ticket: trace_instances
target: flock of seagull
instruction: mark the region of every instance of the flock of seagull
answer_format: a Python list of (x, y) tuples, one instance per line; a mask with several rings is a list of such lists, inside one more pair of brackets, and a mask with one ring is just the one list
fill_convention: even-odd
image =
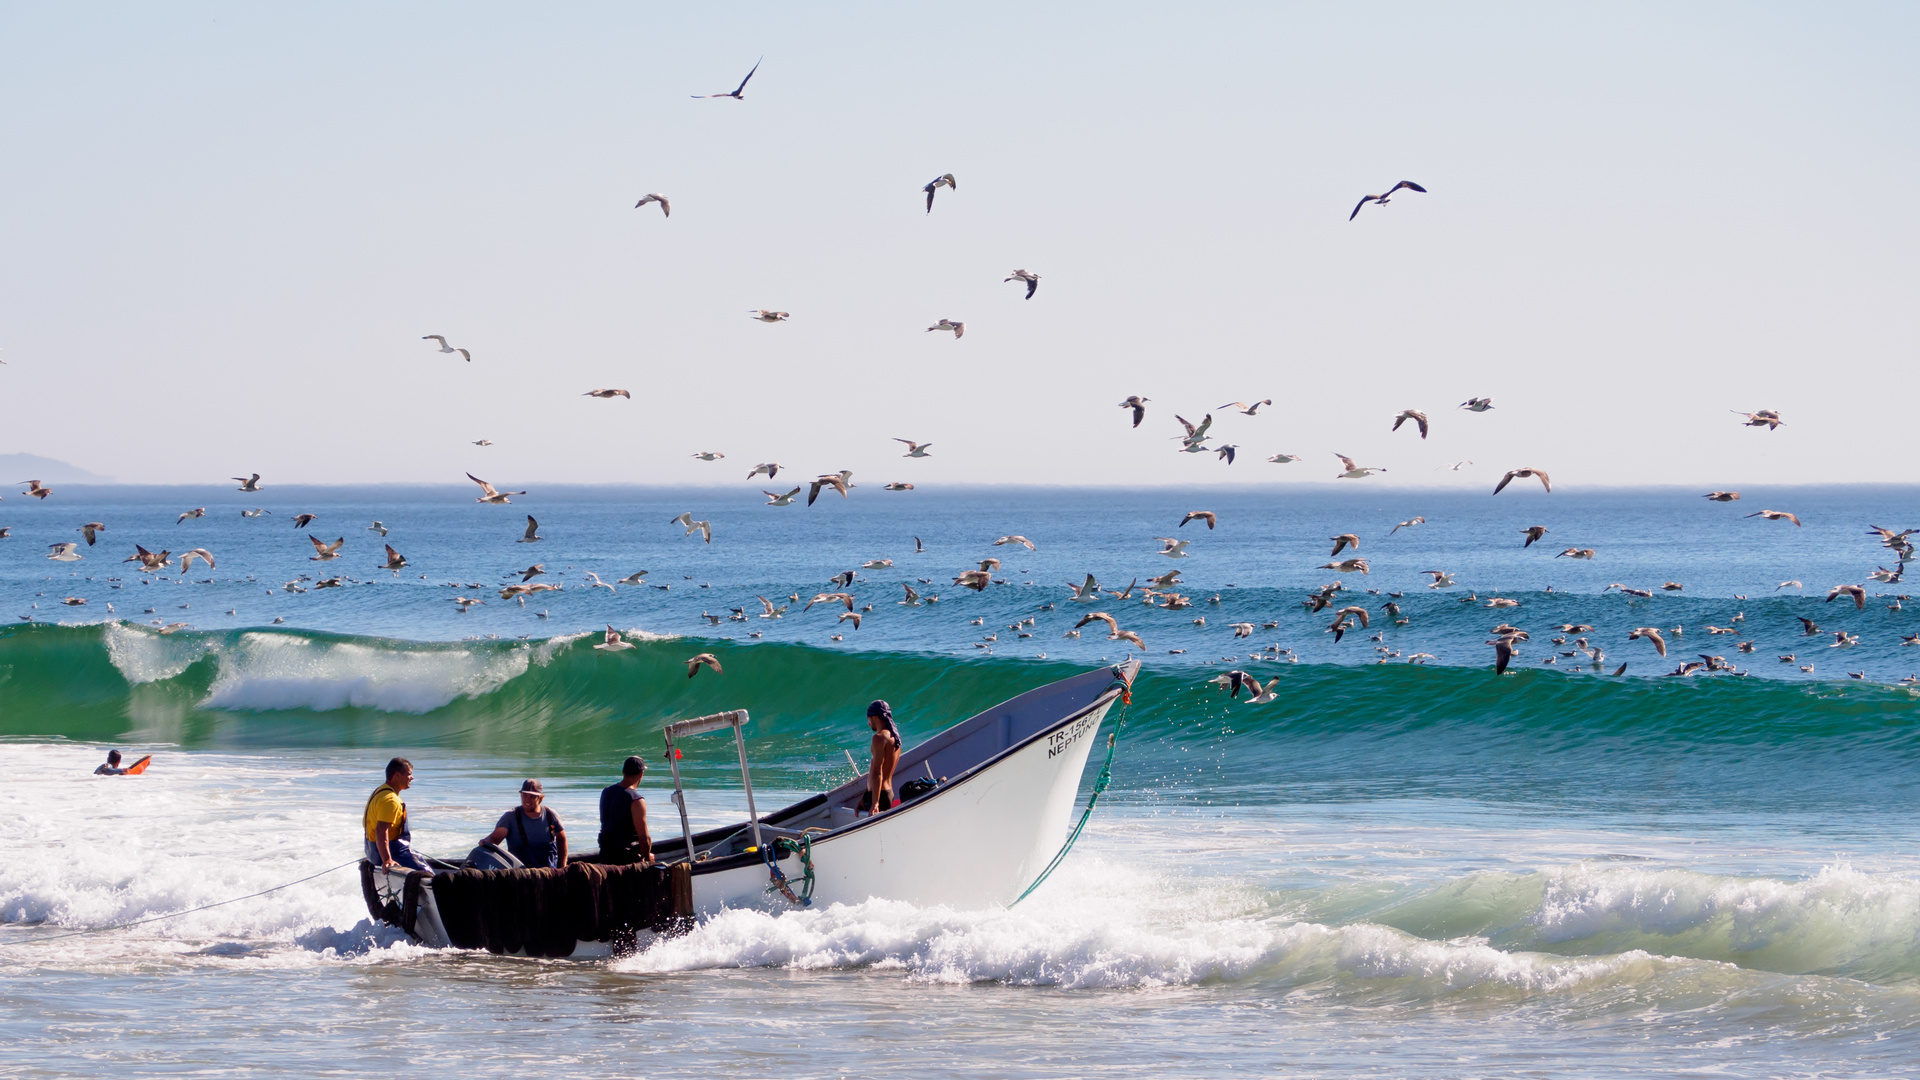
[[(1174, 568), (1141, 584), (1138, 577), (1124, 589), (1103, 588), (1090, 573), (1082, 584), (1070, 583), (1069, 603), (1136, 602), (1170, 610), (1191, 608), (1194, 600), (1180, 592), (1180, 571)], [(1349, 587), (1337, 579), (1310, 592), (1301, 602), (1310, 614), (1332, 609), (1331, 622), (1324, 628), (1337, 644), (1354, 628), (1368, 632), (1374, 612), (1362, 603), (1343, 603)], [(1172, 436), (1181, 454), (1210, 454), (1232, 466), (1241, 447), (1213, 434), (1214, 414), (1208, 410), (1197, 423), (1173, 414), (1183, 432)], [(855, 486), (850, 469), (820, 474), (783, 492), (763, 489), (769, 507), (792, 507), (803, 490), (809, 507), (827, 490), (847, 499)], [(1553, 645), (1572, 648), (1541, 660), (1546, 664), (1570, 658), (1600, 671), (1604, 655), (1591, 625), (1561, 624)], [(836, 622), (858, 629), (873, 604), (858, 609), (851, 588), (858, 574), (849, 570), (831, 580), (838, 591), (817, 593), (800, 609), (803, 613), (818, 605), (840, 606)], [(1894, 555), (1894, 568), (1877, 567), (1869, 580), (1898, 585), (1914, 552), (1911, 529), (1900, 531), (1874, 526), (1871, 530)], [(1369, 560), (1357, 554), (1362, 539), (1356, 532), (1332, 536), (1331, 560), (1316, 567), (1340, 574), (1370, 574)], [(1245, 671), (1234, 668), (1212, 680), (1236, 700), (1246, 690), (1250, 703), (1263, 704), (1276, 699), (1277, 678), (1263, 684)], [(1494, 671), (1506, 674), (1530, 638), (1529, 631), (1502, 621), (1486, 643), (1495, 650)], [(1105, 628), (1106, 638), (1145, 651), (1148, 646), (1139, 632), (1123, 628), (1112, 611), (1088, 611), (1065, 635), (1077, 639), (1082, 629), (1096, 623)], [(951, 579), (954, 586), (979, 592), (1008, 582), (998, 576), (1002, 560), (988, 556)], [(562, 587), (532, 580), (545, 574), (544, 565), (537, 563), (515, 574), (521, 579), (499, 589), (499, 598), (526, 604), (527, 597)], [(736, 606), (726, 616), (702, 615), (710, 623), (780, 618), (801, 596), (795, 591), (784, 606), (758, 595), (759, 612)], [(1625, 642), (1646, 642), (1661, 659), (1683, 629), (1642, 626), (1629, 629)], [(1698, 661), (1687, 661), (1670, 673), (1675, 676), (1746, 672), (1720, 655), (1702, 654)], [(1349, 214), (1350, 222), (1367, 206), (1385, 207), (1401, 192), (1427, 193), (1427, 187), (1402, 179), (1380, 194), (1363, 196)], [(1419, 440), (1428, 440), (1435, 424), (1426, 412), (1408, 407), (1391, 418), (1389, 432), (1394, 434), (1410, 423)], [(155, 552), (137, 544), (125, 561), (139, 563), (138, 572), (156, 574), (174, 564), (172, 551)], [(1538, 480), (1545, 494), (1553, 491), (1551, 478), (1540, 468), (1524, 466), (1506, 470), (1491, 490), (1497, 496), (1516, 480)], [(688, 537), (698, 534), (705, 545), (714, 543), (714, 525), (685, 511), (671, 520)], [(506, 505), (525, 490), (505, 491), (470, 472), (466, 476), (480, 488), (479, 504)], [(1785, 423), (1778, 411), (1762, 409), (1751, 412), (1733, 410), (1744, 426), (1776, 431)], [(1358, 481), (1388, 470), (1358, 463), (1353, 457), (1334, 452), (1342, 467), (1334, 478)], [(328, 542), (309, 533), (313, 562), (326, 563), (340, 559), (345, 537)], [(949, 171), (924, 184), (925, 212), (931, 214), (939, 190), (957, 193), (957, 178)], [(1147, 418), (1151, 398), (1133, 393), (1117, 405), (1129, 414), (1132, 429), (1139, 429)], [(306, 574), (281, 587), (290, 592), (338, 587), (346, 583), (344, 574), (316, 581)], [(1828, 603), (1843, 597), (1853, 599), (1856, 609), (1865, 608), (1867, 593), (1864, 584), (1840, 584), (1827, 593)], [(1034, 300), (1042, 276), (1021, 267), (1004, 279), (1023, 286), (1025, 300)], [(428, 334), (421, 339), (437, 343), (437, 351), (473, 363), (473, 350), (451, 344), (446, 334)], [(1174, 560), (1187, 558), (1192, 538), (1157, 537), (1164, 546), (1156, 554)], [(70, 563), (82, 559), (79, 541), (51, 543), (47, 559)], [(1272, 398), (1224, 403), (1215, 407), (1255, 419)], [(184, 576), (196, 560), (215, 568), (214, 553), (195, 547), (178, 556), (179, 572)], [(1246, 659), (1297, 662), (1299, 656), (1275, 643), (1248, 655)], [(896, 603), (909, 607), (938, 603), (940, 598), (903, 582), (904, 598)], [(634, 648), (610, 625), (594, 648), (615, 653)], [(644, 569), (610, 584), (587, 572), (588, 589), (647, 584)], [(721, 675), (721, 662), (710, 652), (686, 660), (689, 679), (705, 668)], [(638, 199), (635, 210), (658, 204), (663, 220), (670, 220), (672, 207), (669, 196), (654, 191)], [(1197, 509), (1185, 514), (1174, 531), (1198, 521), (1210, 532), (1218, 526), (1218, 514)], [(964, 337), (966, 322), (942, 317), (925, 331), (951, 333), (956, 341)], [(377, 567), (398, 574), (409, 562), (392, 544), (385, 544), (386, 560)], [(745, 89), (760, 65), (758, 61), (732, 92), (692, 96), (743, 101)], [(906, 448), (904, 459), (929, 458), (932, 443), (896, 437)], [(1762, 509), (1745, 516), (1802, 525), (1799, 516), (1789, 511)], [(764, 475), (770, 483), (787, 468), (776, 462), (761, 462), (747, 474), (747, 481)], [(585, 391), (583, 396), (604, 400), (633, 398), (629, 389), (602, 387)], [(1408, 623), (1393, 592), (1378, 610), (1399, 626)], [(92, 547), (108, 526), (96, 520), (77, 527), (86, 546)], [(789, 311), (752, 309), (749, 317), (768, 325), (788, 321)], [(1471, 397), (1456, 408), (1481, 415), (1495, 408), (1491, 397)], [(1441, 570), (1427, 570), (1430, 590), (1454, 588), (1454, 574)], [(540, 543), (539, 522), (529, 514), (518, 543)], [(23, 495), (43, 501), (54, 491), (39, 480), (28, 480)], [(1614, 583), (1602, 592), (1621, 591), (1631, 600), (1650, 598), (1655, 592)], [(1858, 635), (1836, 631), (1828, 648), (1843, 649), (1858, 644)], [(1020, 545), (1035, 551), (1035, 542), (1019, 534), (994, 539), (994, 546)], [(241, 492), (261, 492), (260, 473), (235, 478)], [(1555, 556), (1579, 560), (1593, 560), (1595, 549), (1573, 546)], [(1523, 530), (1525, 548), (1541, 540), (1549, 529), (1536, 525)], [(1738, 491), (1712, 491), (1704, 498), (1724, 504), (1741, 499)], [(1727, 634), (1742, 637), (1739, 614), (1731, 627), (1707, 627), (1709, 636)], [(1253, 622), (1228, 623), (1236, 640), (1253, 636)], [(1030, 637), (1035, 618), (1028, 617), (1008, 626), (1022, 637)], [(486, 600), (462, 594), (453, 599), (461, 613)], [(1299, 454), (1275, 453), (1264, 460), (1283, 465), (1304, 460)], [(1497, 609), (1519, 607), (1518, 600), (1494, 596), (1484, 606)], [(1423, 515), (1396, 524), (1388, 535), (1426, 523)], [(1379, 663), (1402, 658), (1390, 647), (1378, 643)], [(712, 463), (726, 458), (723, 452), (704, 450), (691, 456)], [(181, 513), (176, 524), (206, 515), (202, 506)], [(892, 560), (870, 560), (862, 570), (890, 569)], [(1820, 627), (1802, 617), (1804, 637), (1820, 634)], [(293, 518), (295, 527), (303, 530), (315, 519), (310, 513)], [(887, 491), (913, 491), (911, 482), (889, 482)], [(1750, 639), (1736, 643), (1740, 654), (1758, 650)], [(1403, 659), (1418, 664), (1433, 659), (1430, 654), (1416, 653)], [(387, 537), (387, 526), (376, 520), (368, 529)], [(986, 635), (975, 647), (990, 648), (998, 633)], [(162, 634), (187, 628), (185, 623), (161, 626)], [(61, 602), (69, 606), (84, 605), (87, 600), (70, 596)], [(1920, 634), (1902, 638), (1903, 645), (1920, 645)], [(248, 518), (270, 513), (258, 508), (241, 512)], [(1661, 587), (1670, 593), (1684, 587), (1670, 581)], [(1780, 656), (1782, 663), (1798, 663), (1795, 653)], [(1444, 467), (1456, 471), (1473, 462), (1461, 461)], [(1268, 619), (1261, 627), (1276, 630), (1279, 622)], [(485, 438), (472, 442), (478, 447), (493, 445)], [(8, 537), (11, 529), (0, 526), (0, 540)], [(1628, 665), (1622, 664), (1611, 673), (1623, 675)], [(1374, 633), (1373, 642), (1383, 643), (1383, 634)], [(926, 550), (916, 537), (916, 554)], [(1899, 611), (1901, 596), (1891, 606)], [(1782, 589), (1800, 582), (1782, 582)]]

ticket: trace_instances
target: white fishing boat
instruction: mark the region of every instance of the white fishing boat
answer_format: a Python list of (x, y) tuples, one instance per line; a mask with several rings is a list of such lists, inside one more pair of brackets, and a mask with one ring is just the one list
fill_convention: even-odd
[[(879, 814), (860, 810), (864, 776), (761, 817), (755, 807), (745, 732), (750, 719), (744, 709), (678, 721), (663, 730), (683, 835), (653, 843), (661, 889), (672, 881), (673, 911), (685, 921), (739, 908), (778, 910), (881, 898), (965, 908), (1008, 904), (1032, 887), (1064, 853), (1070, 819), (1089, 755), (1113, 704), (1129, 693), (1139, 662), (1130, 660), (1045, 685), (994, 706), (902, 752), (894, 774), (901, 801)], [(731, 733), (738, 752), (748, 817), (727, 827), (691, 832), (675, 745), (718, 731)], [(435, 895), (435, 877), (362, 865), (368, 903), (376, 918), (399, 924), (424, 945), (446, 947), (471, 934), (450, 936)], [(582, 938), (560, 955), (604, 955), (616, 946)], [(640, 927), (637, 944), (644, 947), (650, 931)], [(491, 943), (493, 951), (521, 951)]]

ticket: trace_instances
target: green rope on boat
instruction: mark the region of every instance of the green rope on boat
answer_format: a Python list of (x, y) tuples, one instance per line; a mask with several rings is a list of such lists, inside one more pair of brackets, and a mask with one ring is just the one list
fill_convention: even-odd
[[(789, 901), (800, 907), (810, 907), (816, 880), (815, 870), (811, 858), (811, 836), (804, 835), (797, 841), (786, 838), (776, 838), (766, 850), (766, 859), (773, 882), (764, 891), (769, 892), (779, 891)], [(789, 885), (787, 877), (778, 867), (778, 861), (785, 854), (799, 854), (804, 868), (801, 892), (796, 896)]]
[(1089, 801), (1081, 817), (1058, 852), (1029, 887), (1007, 906), (1011, 909), (1034, 892), (1064, 860), (1085, 828), (1101, 795), (1109, 784), (1118, 735), (1126, 721), (1127, 711), (1131, 703), (1130, 684), (1127, 685), (1121, 716), (1107, 738), (1107, 755), (1093, 786)]

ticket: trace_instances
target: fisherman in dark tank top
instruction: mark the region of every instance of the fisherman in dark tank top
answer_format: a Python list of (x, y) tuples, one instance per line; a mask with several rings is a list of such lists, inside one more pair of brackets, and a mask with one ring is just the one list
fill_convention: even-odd
[(625, 865), (652, 862), (652, 843), (646, 820), (646, 806), (638, 787), (644, 775), (644, 762), (638, 756), (629, 756), (624, 762), (622, 780), (602, 790), (600, 802), (601, 831), (599, 837), (601, 849), (599, 860), (604, 863)]

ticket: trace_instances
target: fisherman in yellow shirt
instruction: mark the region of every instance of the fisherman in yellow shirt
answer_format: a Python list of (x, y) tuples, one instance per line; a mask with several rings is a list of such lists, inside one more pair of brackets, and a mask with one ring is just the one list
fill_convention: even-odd
[(408, 869), (433, 873), (432, 868), (412, 850), (405, 804), (400, 800), (399, 793), (411, 786), (413, 767), (408, 759), (396, 757), (387, 764), (385, 783), (374, 789), (363, 814), (366, 859), (378, 867), (390, 869)]

